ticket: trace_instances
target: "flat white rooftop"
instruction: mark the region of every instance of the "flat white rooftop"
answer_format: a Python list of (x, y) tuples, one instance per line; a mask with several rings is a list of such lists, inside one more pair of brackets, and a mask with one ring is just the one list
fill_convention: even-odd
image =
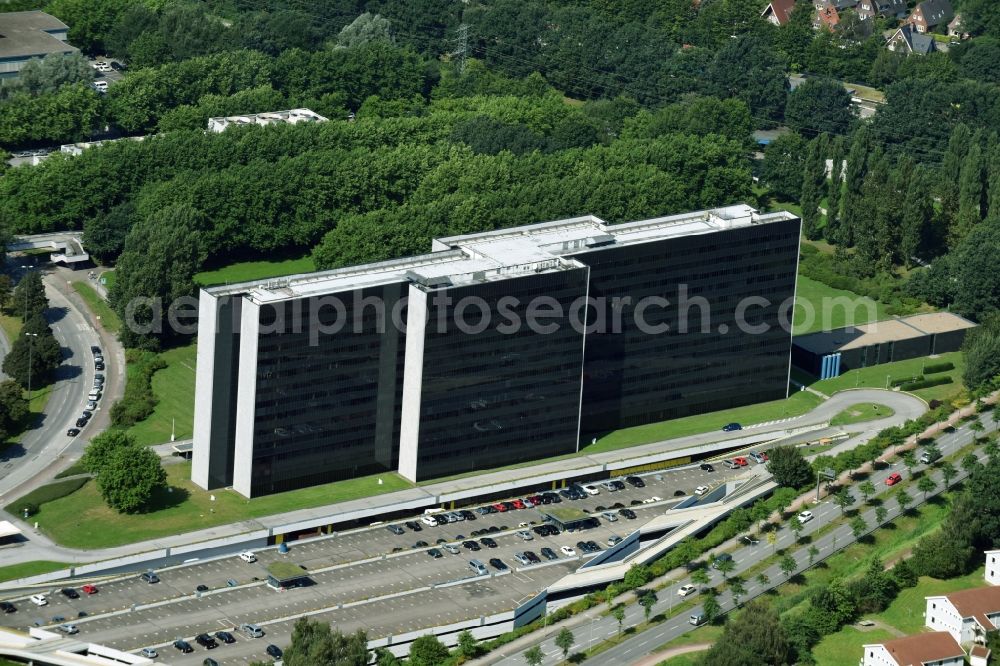
[(525, 275), (575, 269), (582, 266), (572, 255), (599, 249), (652, 242), (677, 237), (712, 233), (759, 224), (794, 219), (795, 215), (785, 212), (761, 214), (744, 204), (609, 226), (594, 215), (433, 240), (431, 253), (413, 257), (306, 274), (207, 288), (206, 292), (214, 296), (245, 294), (255, 302), (265, 303), (338, 293), (356, 289), (411, 281), (426, 290), (506, 279)]

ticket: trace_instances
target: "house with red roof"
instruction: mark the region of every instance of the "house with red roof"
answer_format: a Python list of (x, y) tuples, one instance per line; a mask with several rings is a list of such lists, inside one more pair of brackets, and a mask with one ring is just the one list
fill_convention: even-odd
[(1000, 586), (964, 590), (945, 595), (925, 597), (925, 626), (935, 631), (947, 631), (959, 644), (982, 643), (986, 633), (1000, 628)]
[(761, 16), (766, 20), (777, 26), (784, 26), (789, 22), (792, 10), (795, 6), (795, 0), (772, 0), (762, 12)]
[(861, 666), (964, 666), (966, 653), (950, 633), (942, 632), (927, 633), (895, 639), (878, 644), (863, 645), (864, 655)]

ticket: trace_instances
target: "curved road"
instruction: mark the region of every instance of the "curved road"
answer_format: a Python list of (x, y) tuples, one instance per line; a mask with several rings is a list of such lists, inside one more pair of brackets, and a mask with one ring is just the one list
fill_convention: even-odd
[[(0, 459), (0, 506), (49, 480), (79, 456), (91, 435), (103, 430), (108, 424), (107, 407), (121, 395), (123, 383), (123, 358), (119, 359), (116, 342), (106, 334), (100, 335), (89, 322), (89, 314), (74, 290), (67, 283), (67, 277), (78, 275), (66, 269), (55, 269), (42, 277), (50, 304), (46, 317), (63, 351), (63, 362), (56, 372), (56, 380), (51, 386), (51, 394), (44, 413), (34, 427), (23, 434), (19, 443), (4, 450)], [(93, 384), (94, 370), (91, 349), (93, 345), (101, 346), (108, 358), (106, 391), (94, 416), (77, 438), (68, 438), (65, 431), (74, 425), (84, 407)]]

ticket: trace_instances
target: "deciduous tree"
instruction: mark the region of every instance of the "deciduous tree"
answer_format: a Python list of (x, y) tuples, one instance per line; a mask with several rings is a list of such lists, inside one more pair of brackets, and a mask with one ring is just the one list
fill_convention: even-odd
[(158, 455), (150, 449), (142, 446), (118, 447), (111, 452), (102, 466), (96, 480), (98, 489), (108, 506), (121, 513), (136, 513), (147, 507), (155, 492), (166, 486), (166, 477)]

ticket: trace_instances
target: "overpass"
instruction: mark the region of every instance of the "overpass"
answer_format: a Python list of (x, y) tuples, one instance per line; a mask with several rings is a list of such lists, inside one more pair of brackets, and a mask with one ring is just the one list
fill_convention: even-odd
[(39, 249), (52, 249), (49, 259), (54, 263), (62, 263), (72, 267), (89, 261), (90, 257), (84, 249), (82, 242), (82, 232), (60, 232), (56, 233), (22, 236), (16, 236), (7, 247), (7, 252), (15, 252)]

